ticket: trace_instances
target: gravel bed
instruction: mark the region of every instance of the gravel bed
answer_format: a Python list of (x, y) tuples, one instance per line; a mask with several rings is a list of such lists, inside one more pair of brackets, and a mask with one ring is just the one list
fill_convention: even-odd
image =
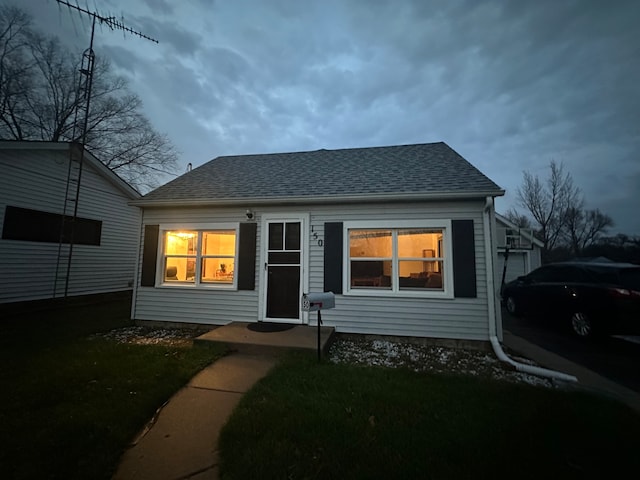
[(160, 328), (135, 326), (115, 329), (108, 332), (94, 335), (93, 338), (103, 338), (115, 341), (119, 343), (142, 345), (184, 346), (189, 346), (193, 344), (193, 339), (204, 332), (192, 329), (168, 328)]
[[(342, 338), (335, 341), (329, 350), (329, 360), (334, 363), (346, 363), (367, 366), (378, 366), (392, 368), (408, 368), (415, 371), (448, 374), (475, 375), (517, 383), (523, 383), (552, 388), (556, 385), (551, 380), (528, 374), (511, 370), (491, 353), (470, 349), (423, 345), (398, 341)], [(93, 338), (105, 338), (121, 343), (144, 345), (158, 345), (184, 347), (192, 345), (194, 338), (200, 335), (202, 331), (183, 328), (159, 328), (135, 326), (111, 330), (105, 333), (94, 335)], [(524, 363), (535, 364), (527, 359), (511, 357), (515, 360)]]
[[(409, 343), (383, 340), (368, 340), (338, 339), (331, 347), (329, 353), (330, 362), (393, 368), (407, 368), (419, 372), (428, 372), (444, 374), (455, 374), (480, 376), (517, 383), (523, 383), (552, 388), (555, 384), (548, 379), (512, 370), (490, 353), (468, 349), (421, 345)], [(511, 357), (517, 361), (530, 364), (535, 364), (527, 359)]]

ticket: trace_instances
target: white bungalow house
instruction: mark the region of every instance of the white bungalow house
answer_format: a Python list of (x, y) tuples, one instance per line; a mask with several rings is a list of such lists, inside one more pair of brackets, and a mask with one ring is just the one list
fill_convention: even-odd
[(519, 228), (505, 217), (496, 213), (496, 222), (497, 226), (496, 245), (498, 254), (495, 275), (498, 283), (502, 283), (504, 276), (504, 283), (510, 282), (520, 276), (527, 274), (541, 265), (541, 254), (544, 243), (536, 238), (531, 229), (523, 228)]
[[(1, 141), (0, 146), (0, 295), (0, 304), (53, 298), (63, 293), (66, 280), (67, 257), (59, 263), (60, 254), (66, 256), (71, 242), (66, 233), (61, 237), (61, 229), (65, 231), (63, 217), (67, 186), (70, 160), (78, 165), (79, 147), (74, 144), (58, 142)], [(76, 216), (67, 294), (72, 296), (132, 290), (140, 224), (140, 210), (127, 203), (140, 197), (139, 193), (89, 153), (85, 151)], [(56, 277), (64, 270), (65, 280), (56, 282)], [(66, 226), (71, 220), (67, 214)]]
[(491, 239), (495, 235), (494, 198), (505, 192), (445, 143), (427, 144), (219, 157), (130, 203), (143, 209), (141, 240), (132, 311), (134, 320), (221, 325), (232, 321), (310, 323), (309, 314), (300, 310), (302, 293), (334, 291), (336, 308), (323, 313), (324, 324), (343, 332), (488, 341), (490, 335), (501, 334), (497, 285), (494, 274), (496, 252)]

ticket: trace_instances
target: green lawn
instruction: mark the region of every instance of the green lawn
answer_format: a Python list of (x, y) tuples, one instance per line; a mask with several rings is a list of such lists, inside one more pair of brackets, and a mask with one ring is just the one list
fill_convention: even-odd
[(293, 356), (279, 366), (246, 395), (223, 430), (220, 441), (223, 479), (270, 478), (372, 479), (419, 478), (624, 478), (635, 477), (640, 470), (640, 417), (625, 406), (602, 398), (575, 392), (571, 393), (468, 377), (453, 377), (423, 374), (402, 370), (317, 363), (312, 356)]
[(128, 302), (121, 300), (95, 305), (79, 305), (20, 316), (0, 321), (0, 384), (3, 393), (0, 397), (0, 477), (14, 479), (58, 478), (63, 479), (107, 479), (111, 477), (125, 448), (160, 406), (198, 371), (221, 355), (222, 351), (202, 348), (120, 344), (91, 334), (130, 325)]

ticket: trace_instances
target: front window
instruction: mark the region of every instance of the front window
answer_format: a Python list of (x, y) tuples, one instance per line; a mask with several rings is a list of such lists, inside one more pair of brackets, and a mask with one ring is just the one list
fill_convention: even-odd
[(445, 228), (387, 228), (383, 229), (359, 228), (349, 228), (348, 233), (349, 269), (348, 276), (350, 292), (367, 290), (397, 292), (445, 292), (445, 265), (447, 261), (445, 249)]
[(444, 257), (443, 244), (443, 230), (416, 229), (414, 230), (397, 230), (397, 237), (398, 241), (399, 283), (399, 289), (426, 289), (443, 290), (443, 261)]
[(163, 230), (164, 250), (163, 254), (164, 272), (163, 282), (167, 284), (220, 285), (233, 285), (236, 260), (236, 241), (237, 235), (235, 229), (213, 229), (209, 230)]
[(229, 231), (202, 232), (202, 274), (201, 278), (203, 282), (213, 283), (217, 282), (224, 283), (233, 283), (233, 277), (235, 269), (235, 253), (236, 237), (235, 230), (227, 230)]
[(392, 259), (392, 230), (350, 230), (349, 235), (349, 241), (351, 276), (351, 286), (355, 288), (362, 287), (370, 287), (391, 289)]

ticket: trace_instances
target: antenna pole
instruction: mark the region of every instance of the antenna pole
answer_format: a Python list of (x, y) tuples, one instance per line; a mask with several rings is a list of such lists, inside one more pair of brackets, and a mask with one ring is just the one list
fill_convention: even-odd
[[(81, 15), (87, 15), (91, 17), (92, 23), (89, 47), (83, 53), (76, 99), (72, 139), (72, 143), (79, 143), (79, 148), (72, 144), (70, 148), (69, 162), (63, 210), (60, 223), (60, 232), (53, 292), (53, 299), (59, 296), (68, 297), (74, 243), (75, 229), (77, 219), (82, 171), (89, 120), (95, 57), (93, 49), (96, 21), (108, 26), (112, 30), (121, 30), (147, 40), (158, 43), (158, 41), (138, 31), (132, 29), (114, 17), (106, 16), (70, 3), (64, 0), (56, 0), (58, 4), (66, 6), (70, 11), (75, 10)], [(80, 115), (84, 116), (80, 123)], [(63, 290), (59, 285), (64, 285)]]
[(94, 22), (97, 19), (103, 24), (107, 25), (111, 30), (121, 30), (125, 32), (156, 43), (160, 43), (157, 40), (127, 26), (124, 23), (111, 16), (107, 17), (96, 12), (83, 8), (76, 4), (75, 5), (64, 0), (56, 0), (58, 4), (66, 6), (71, 10), (75, 10), (81, 14), (85, 14), (93, 18)]

